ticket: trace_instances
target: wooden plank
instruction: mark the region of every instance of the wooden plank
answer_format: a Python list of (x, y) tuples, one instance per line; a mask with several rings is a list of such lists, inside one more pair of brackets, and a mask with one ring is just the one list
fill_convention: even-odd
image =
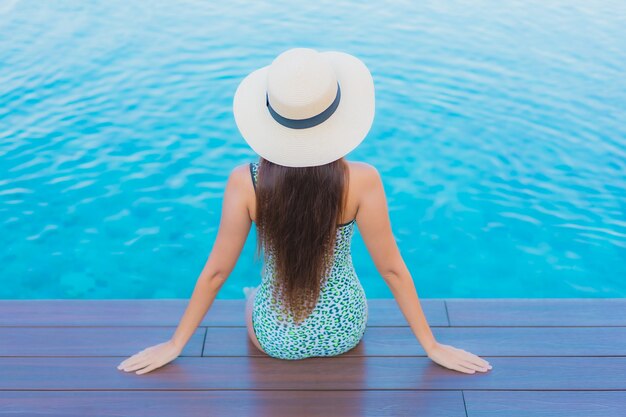
[(213, 391), (209, 392), (187, 391), (158, 392), (154, 391), (121, 391), (104, 392), (100, 391), (78, 392), (15, 391), (11, 392), (0, 392), (0, 414), (21, 415), (55, 415), (69, 417), (102, 416), (126, 416), (229, 417), (291, 417), (296, 416), (319, 417), (373, 416), (432, 417), (466, 417), (461, 391), (427, 391)]
[(626, 415), (626, 393), (621, 391), (482, 391), (464, 391), (465, 402), (467, 407), (468, 417), (491, 417), (495, 416), (518, 417), (537, 417), (556, 416), (579, 417), (621, 417)]
[[(95, 328), (85, 327), (0, 327), (0, 356), (129, 356), (145, 348), (168, 340), (175, 331), (175, 327), (99, 327)], [(181, 356), (201, 356), (205, 337), (206, 327), (201, 327), (196, 330), (182, 352)]]
[[(177, 325), (188, 303), (188, 299), (148, 299), (126, 300), (78, 300), (53, 299), (49, 300), (0, 300), (0, 326), (168, 326)], [(229, 300), (215, 300), (200, 326), (245, 326), (245, 299)], [(394, 299), (368, 299), (369, 312), (368, 326), (404, 326), (408, 325), (397, 304)], [(447, 326), (448, 322), (443, 299), (423, 299), (421, 302), (426, 316), (430, 324), (436, 326)]]
[(120, 357), (76, 358), (0, 357), (0, 390), (204, 390), (227, 389), (259, 390), (355, 390), (389, 389), (436, 390), (484, 389), (499, 390), (528, 389), (545, 390), (626, 390), (626, 357), (534, 357), (530, 358), (506, 357), (485, 357), (494, 366), (487, 373), (466, 374), (444, 368), (424, 357), (346, 357), (312, 358), (301, 360), (283, 360), (267, 357), (182, 357), (163, 367), (145, 375), (124, 372), (116, 369)]
[[(512, 327), (508, 328), (498, 327), (433, 327), (432, 331), (439, 342), (452, 345), (482, 356), (615, 356), (626, 355), (626, 327)], [(426, 356), (425, 352), (409, 327), (368, 327), (362, 340), (356, 347), (344, 354), (348, 356)], [(203, 356), (266, 356), (252, 344), (249, 338), (247, 328), (239, 327), (208, 327)]]
[(451, 326), (626, 326), (626, 298), (590, 299), (586, 298), (568, 299), (534, 299), (525, 298), (521, 299), (445, 299)]
[[(408, 326), (408, 323), (402, 313), (395, 299), (368, 299), (368, 326), (372, 327), (383, 326)], [(425, 315), (430, 325), (435, 326), (449, 326), (444, 300), (435, 298), (429, 299), (420, 299), (420, 303), (423, 309)]]
[[(511, 328), (493, 327), (433, 327), (433, 333), (440, 342), (453, 345), (483, 356), (618, 356), (626, 354), (626, 327), (563, 327), (555, 328), (539, 327), (535, 328), (515, 327)], [(0, 327), (0, 356), (120, 356), (129, 355), (148, 346), (168, 340), (175, 330), (175, 326), (161, 327), (123, 327)], [(194, 333), (181, 356), (200, 356), (204, 345), (204, 356), (265, 356), (250, 341), (246, 327), (201, 327)], [(426, 356), (424, 351), (409, 327), (368, 327), (361, 343), (344, 355), (348, 356)], [(203, 338), (206, 330), (206, 344)]]

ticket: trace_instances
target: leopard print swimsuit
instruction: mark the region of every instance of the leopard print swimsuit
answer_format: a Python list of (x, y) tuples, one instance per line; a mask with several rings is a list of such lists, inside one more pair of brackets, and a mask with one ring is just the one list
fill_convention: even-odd
[[(293, 360), (311, 357), (334, 356), (347, 352), (359, 343), (365, 333), (368, 314), (368, 307), (365, 293), (353, 267), (351, 253), (351, 239), (353, 235), (355, 220), (337, 226), (337, 241), (334, 253), (334, 262), (327, 279), (321, 289), (320, 296), (312, 313), (300, 324), (295, 324), (291, 316), (286, 315), (286, 309), (273, 299), (272, 293), (273, 263), (270, 251), (262, 273), (262, 282), (255, 296), (252, 316), (253, 328), (260, 345), (267, 354), (275, 358)], [(259, 162), (250, 163), (250, 171), (255, 191)]]

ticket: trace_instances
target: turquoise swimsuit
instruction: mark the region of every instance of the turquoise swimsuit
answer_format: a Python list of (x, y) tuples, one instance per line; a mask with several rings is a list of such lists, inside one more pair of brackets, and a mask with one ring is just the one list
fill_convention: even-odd
[[(291, 316), (285, 317), (283, 308), (272, 298), (273, 272), (272, 252), (268, 250), (268, 258), (263, 268), (261, 285), (255, 295), (252, 317), (253, 327), (260, 345), (267, 354), (275, 358), (292, 360), (320, 356), (335, 356), (352, 349), (360, 342), (366, 329), (368, 309), (365, 293), (353, 267), (351, 253), (351, 239), (353, 235), (355, 220), (337, 226), (337, 241), (334, 254), (334, 262), (328, 278), (321, 289), (319, 300), (311, 314), (299, 325), (294, 323)], [(250, 163), (250, 170), (255, 190), (258, 171), (258, 162)]]

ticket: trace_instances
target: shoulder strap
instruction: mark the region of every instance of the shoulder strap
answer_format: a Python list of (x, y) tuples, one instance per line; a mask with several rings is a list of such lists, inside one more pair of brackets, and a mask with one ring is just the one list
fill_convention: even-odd
[(252, 162), (249, 164), (250, 172), (253, 184), (256, 193), (256, 183), (258, 172), (258, 163), (254, 162)]

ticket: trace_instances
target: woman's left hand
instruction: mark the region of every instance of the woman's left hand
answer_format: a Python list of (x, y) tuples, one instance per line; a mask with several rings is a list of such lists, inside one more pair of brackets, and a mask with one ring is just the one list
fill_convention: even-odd
[(147, 373), (164, 365), (176, 359), (180, 354), (182, 349), (169, 340), (169, 341), (149, 347), (126, 359), (118, 365), (117, 369), (127, 372), (139, 370), (135, 373), (139, 375)]
[(473, 374), (477, 371), (481, 372), (485, 372), (493, 368), (491, 364), (487, 361), (474, 354), (462, 349), (454, 347), (450, 345), (435, 342), (434, 346), (427, 351), (427, 356), (436, 363), (445, 367), (446, 368), (469, 374)]

